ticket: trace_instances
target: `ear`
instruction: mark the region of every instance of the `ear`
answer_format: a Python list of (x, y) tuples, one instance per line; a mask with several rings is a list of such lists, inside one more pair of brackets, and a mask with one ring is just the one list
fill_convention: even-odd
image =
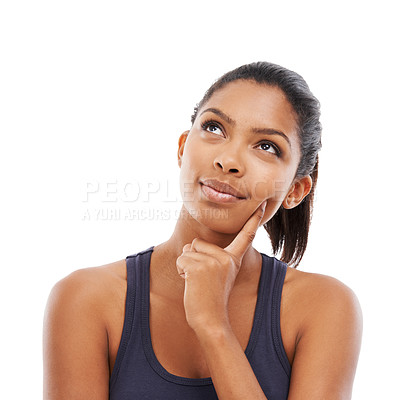
[(296, 179), (289, 190), (283, 201), (282, 206), (286, 209), (291, 209), (295, 207), (302, 202), (303, 199), (310, 193), (312, 186), (312, 178), (308, 175), (300, 179)]
[(187, 137), (188, 137), (189, 131), (186, 131), (180, 135), (178, 142), (178, 163), (179, 167), (181, 167), (182, 159), (185, 145)]

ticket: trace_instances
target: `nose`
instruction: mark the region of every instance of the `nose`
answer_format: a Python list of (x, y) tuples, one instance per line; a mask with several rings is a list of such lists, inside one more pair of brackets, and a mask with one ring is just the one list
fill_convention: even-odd
[(221, 170), (225, 173), (233, 173), (237, 176), (242, 176), (244, 172), (244, 166), (241, 159), (240, 155), (240, 151), (238, 148), (237, 150), (231, 149), (226, 149), (224, 152), (220, 153), (215, 157), (214, 162), (214, 166), (217, 170)]

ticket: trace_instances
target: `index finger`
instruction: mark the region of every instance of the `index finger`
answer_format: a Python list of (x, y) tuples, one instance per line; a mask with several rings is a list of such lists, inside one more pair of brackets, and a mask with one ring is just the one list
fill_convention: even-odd
[(256, 210), (248, 220), (232, 242), (223, 250), (225, 250), (235, 256), (240, 262), (244, 254), (252, 242), (254, 238), (263, 216), (266, 207), (267, 201), (264, 201)]

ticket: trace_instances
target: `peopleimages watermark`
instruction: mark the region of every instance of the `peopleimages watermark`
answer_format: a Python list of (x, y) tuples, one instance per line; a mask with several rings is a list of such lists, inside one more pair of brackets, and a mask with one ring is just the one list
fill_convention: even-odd
[[(173, 181), (157, 179), (142, 181), (137, 180), (125, 181), (115, 179), (106, 181), (89, 181), (85, 183), (81, 204), (85, 206), (81, 216), (83, 221), (163, 220), (191, 217), (198, 219), (202, 218), (211, 219), (228, 219), (230, 213), (226, 207), (191, 207), (191, 202), (193, 206), (202, 196), (198, 183), (190, 182), (181, 182), (179, 187), (176, 187), (177, 182)], [(288, 187), (284, 182), (265, 181), (252, 184), (251, 190), (245, 186), (237, 184), (233, 186), (248, 199), (261, 202), (266, 198), (278, 198), (285, 193)], [(166, 203), (174, 208), (155, 206), (161, 203)], [(182, 205), (178, 211), (173, 203)], [(182, 215), (183, 203), (188, 205)], [(148, 209), (149, 204), (154, 206)]]
[[(194, 195), (199, 189), (199, 184), (192, 182), (184, 182), (178, 187), (166, 179), (155, 179), (144, 181), (135, 180), (129, 181), (123, 181), (115, 179), (106, 182), (94, 181), (86, 182), (82, 198), (82, 202), (86, 203), (90, 202), (105, 203), (117, 203), (150, 202), (154, 200), (170, 203), (180, 201), (181, 195), (185, 201), (195, 200)], [(245, 187), (244, 183), (234, 185), (237, 190), (242, 193), (248, 198), (261, 201), (267, 197), (274, 197), (283, 195), (290, 185), (282, 181), (276, 181), (272, 182), (262, 181), (261, 182), (253, 183), (251, 188)]]
[(168, 220), (173, 219), (177, 220), (179, 217), (188, 218), (189, 216), (196, 219), (202, 218), (211, 219), (228, 219), (229, 213), (227, 209), (216, 209), (191, 210), (186, 213), (182, 213), (182, 210), (160, 209), (143, 209), (129, 208), (125, 209), (117, 208), (96, 208), (92, 209), (86, 209), (83, 214), (82, 221), (118, 221), (127, 220), (125, 221), (134, 220)]
[(118, 202), (126, 203), (139, 201), (144, 202), (149, 202), (157, 198), (165, 202), (174, 202), (179, 201), (176, 188), (170, 188), (173, 186), (169, 180), (163, 180), (155, 179), (148, 181), (140, 181), (136, 180), (128, 181), (121, 181), (116, 179), (105, 182), (95, 181), (86, 182), (82, 201), (87, 202), (94, 201), (107, 203)]

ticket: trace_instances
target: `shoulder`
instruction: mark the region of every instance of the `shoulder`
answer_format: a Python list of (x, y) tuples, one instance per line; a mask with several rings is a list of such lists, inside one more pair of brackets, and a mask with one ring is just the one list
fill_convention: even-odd
[(337, 279), (330, 276), (320, 274), (303, 272), (292, 268), (288, 268), (284, 286), (290, 301), (293, 301), (297, 306), (298, 311), (303, 310), (302, 314), (307, 314), (311, 320), (329, 311), (333, 313), (346, 311), (346, 315), (351, 315), (358, 320), (361, 319), (361, 308), (357, 297), (353, 290)]
[(126, 264), (124, 259), (115, 262), (94, 267), (83, 268), (73, 272), (56, 283), (53, 287), (49, 295), (45, 312), (45, 323), (55, 323), (63, 319), (70, 322), (83, 320), (88, 324), (90, 316), (90, 322), (98, 327), (103, 327), (108, 331), (110, 321), (117, 310), (117, 307), (123, 307), (125, 299), (127, 282), (126, 281)]
[(294, 356), (295, 348), (301, 339), (313, 332), (317, 335), (329, 334), (325, 330), (333, 332), (339, 329), (355, 338), (360, 338), (362, 329), (362, 311), (356, 294), (346, 285), (337, 279), (326, 275), (305, 272), (288, 267), (283, 287), (281, 306), (281, 321), (284, 330), (288, 333), (287, 347)]
[(122, 286), (126, 285), (126, 275), (125, 260), (120, 260), (115, 262), (95, 267), (90, 267), (77, 270), (73, 272), (56, 283), (52, 289), (49, 298), (49, 302), (53, 301), (72, 302), (70, 303), (78, 302), (82, 307), (84, 305), (97, 307), (104, 302), (100, 301), (117, 290)]
[(77, 270), (56, 283), (50, 293), (44, 317), (43, 336), (44, 366), (44, 378), (45, 398), (72, 398), (103, 399), (108, 398), (110, 324), (113, 320), (118, 306), (123, 308), (123, 301), (116, 301), (125, 297), (124, 285), (126, 288), (125, 265), (125, 259), (111, 264)]
[(96, 267), (92, 267), (80, 269), (73, 272), (56, 283), (53, 287), (49, 295), (46, 307), (44, 323), (45, 328), (59, 324), (64, 324), (69, 326), (78, 325), (82, 322), (86, 327), (90, 324), (97, 327), (98, 333), (102, 327), (107, 331), (109, 318), (113, 311), (112, 309), (115, 305), (122, 303), (126, 293), (126, 275), (125, 260), (121, 260), (116, 262)]

